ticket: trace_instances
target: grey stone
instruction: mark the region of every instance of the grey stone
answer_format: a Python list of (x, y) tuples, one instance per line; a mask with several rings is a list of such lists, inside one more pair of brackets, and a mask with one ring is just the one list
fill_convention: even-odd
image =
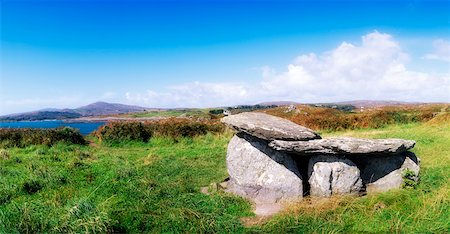
[(221, 121), (238, 132), (243, 132), (261, 139), (270, 140), (303, 140), (320, 139), (320, 136), (312, 130), (294, 123), (288, 120), (281, 118), (262, 113), (252, 112), (247, 112), (224, 117)]
[(267, 146), (267, 142), (262, 141), (254, 137), (242, 133), (233, 137), (229, 143), (227, 154), (227, 166), (230, 179), (227, 185), (227, 191), (231, 192), (250, 199), (258, 204), (273, 203), (302, 198), (303, 194), (303, 190), (302, 179), (295, 162), (289, 155), (271, 149)]
[(414, 176), (408, 178), (417, 183), (420, 169), (419, 164), (419, 160), (413, 152), (407, 152), (400, 155), (390, 156), (383, 156), (367, 157), (364, 161), (362, 172), (362, 178), (365, 185), (366, 183), (366, 189), (367, 193), (384, 192), (393, 189), (401, 188), (404, 182), (405, 178), (404, 178), (406, 171), (412, 172)]
[(219, 183), (219, 187), (222, 189), (227, 189), (228, 183), (228, 181), (224, 181), (224, 182)]
[(362, 188), (362, 181), (360, 175), (360, 171), (352, 161), (343, 157), (319, 155), (312, 156), (309, 162), (308, 169), (310, 189), (310, 195), (317, 197), (329, 197), (332, 195), (355, 194), (359, 193)]
[(334, 155), (339, 154), (350, 155), (348, 154), (365, 155), (369, 155), (388, 154), (392, 155), (404, 152), (414, 147), (416, 141), (399, 139), (362, 139), (347, 137), (342, 137), (340, 138), (329, 138), (306, 141), (287, 141), (275, 140), (269, 143), (269, 146), (273, 149), (301, 155), (320, 155), (329, 154)]

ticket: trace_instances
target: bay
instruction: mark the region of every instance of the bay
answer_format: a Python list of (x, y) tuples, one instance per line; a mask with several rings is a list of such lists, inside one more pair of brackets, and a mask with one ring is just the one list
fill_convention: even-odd
[(80, 133), (84, 135), (88, 135), (90, 133), (94, 131), (101, 126), (105, 124), (105, 122), (67, 122), (59, 120), (51, 120), (47, 121), (28, 121), (6, 122), (0, 122), (0, 128), (42, 128), (44, 129), (49, 128), (66, 127), (70, 127), (74, 128), (79, 129)]

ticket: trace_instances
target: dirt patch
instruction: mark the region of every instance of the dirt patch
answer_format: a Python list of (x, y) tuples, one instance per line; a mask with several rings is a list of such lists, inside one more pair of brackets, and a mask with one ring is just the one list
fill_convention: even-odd
[(261, 225), (265, 224), (266, 222), (270, 220), (271, 217), (269, 216), (257, 216), (253, 217), (244, 217), (240, 219), (240, 220), (244, 227), (249, 227)]

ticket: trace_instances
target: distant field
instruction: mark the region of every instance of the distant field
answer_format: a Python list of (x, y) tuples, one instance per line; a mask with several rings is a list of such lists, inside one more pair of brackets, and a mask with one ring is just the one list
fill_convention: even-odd
[(185, 110), (171, 110), (151, 111), (141, 112), (129, 114), (123, 116), (135, 117), (133, 118), (152, 117), (181, 117), (209, 117), (208, 114), (208, 109), (187, 109)]
[(338, 197), (323, 201), (305, 199), (282, 213), (268, 220), (258, 220), (251, 214), (251, 204), (240, 198), (219, 192), (208, 196), (199, 192), (200, 188), (212, 182), (219, 182), (227, 177), (225, 161), (226, 146), (233, 133), (209, 134), (201, 136), (172, 138), (155, 136), (146, 143), (138, 142), (116, 142), (112, 144), (105, 144), (90, 136), (91, 144), (84, 146), (61, 143), (52, 146), (34, 145), (23, 148), (7, 148), (0, 151), (0, 233), (21, 232), (29, 233), (42, 232), (181, 232), (194, 233), (203, 232), (312, 233), (348, 233), (355, 232), (384, 233), (388, 232), (405, 233), (449, 233), (450, 227), (450, 115), (444, 111), (425, 122), (396, 123), (373, 129), (364, 129), (337, 131), (324, 130), (326, 136), (339, 135), (375, 138), (395, 137), (416, 140), (417, 144), (413, 151), (421, 158), (421, 181), (417, 189), (406, 189), (362, 197)]
[(381, 128), (390, 125), (400, 124), (419, 123), (425, 122), (437, 116), (445, 113), (450, 114), (450, 104), (423, 104), (419, 105), (402, 105), (355, 109), (351, 111), (345, 111), (335, 108), (329, 108), (306, 105), (297, 105), (295, 109), (284, 106), (260, 111), (273, 115), (288, 119), (298, 124), (317, 130), (330, 132), (350, 129), (373, 128)]

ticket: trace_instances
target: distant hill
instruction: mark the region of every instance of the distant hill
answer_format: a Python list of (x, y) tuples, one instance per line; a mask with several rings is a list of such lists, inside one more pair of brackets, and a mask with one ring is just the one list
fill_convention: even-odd
[(33, 121), (42, 120), (61, 119), (68, 119), (82, 117), (80, 114), (76, 113), (67, 112), (55, 111), (36, 111), (34, 112), (30, 112), (18, 114), (9, 115), (0, 117), (0, 121)]
[(371, 108), (372, 107), (378, 107), (396, 105), (411, 105), (420, 104), (422, 103), (414, 102), (390, 101), (391, 100), (389, 100), (354, 100), (350, 101), (334, 102), (312, 103), (302, 103), (291, 101), (281, 101), (263, 102), (256, 105), (260, 105), (265, 106), (273, 105), (277, 106), (296, 105), (304, 104), (320, 106), (344, 105), (350, 105), (355, 107), (356, 108), (367, 107)]
[(97, 102), (91, 104), (74, 109), (75, 112), (80, 114), (83, 116), (92, 116), (105, 115), (120, 114), (127, 113), (144, 111), (150, 108), (148, 108), (137, 106), (128, 105), (115, 103)]
[(422, 103), (414, 102), (406, 102), (398, 101), (372, 100), (353, 100), (355, 101), (351, 101), (337, 102), (333, 104), (344, 105), (351, 105), (356, 107), (357, 108), (365, 107), (366, 108), (380, 107), (387, 106), (406, 105), (415, 105), (420, 104)]
[(77, 108), (73, 109), (60, 109), (48, 108), (36, 111), (17, 114), (13, 114), (0, 117), (0, 121), (33, 121), (37, 120), (62, 119), (69, 119), (90, 116), (111, 115), (145, 111), (151, 108), (147, 108), (138, 106), (127, 105), (115, 103), (97, 102), (91, 104)]
[(270, 102), (264, 102), (256, 104), (256, 105), (265, 106), (282, 106), (293, 105), (297, 105), (301, 104), (301, 103), (290, 101), (272, 101)]
[[(162, 110), (137, 106), (127, 105), (116, 103), (96, 102), (91, 104), (73, 109), (62, 109), (48, 108), (36, 111), (23, 113), (0, 116), (0, 121), (27, 121), (42, 120), (59, 119), (57, 120), (66, 119), (70, 119), (84, 117), (99, 116), (103, 116), (141, 112), (148, 110)], [(407, 105), (422, 104), (419, 103), (392, 101), (354, 100), (356, 101), (351, 101), (328, 103), (301, 103), (290, 101), (281, 101), (263, 102), (256, 105), (243, 105), (227, 108), (228, 110), (232, 110), (237, 113), (243, 111), (252, 111), (252, 110), (269, 108), (279, 106), (295, 105), (304, 104), (321, 107), (325, 107), (339, 109), (345, 111), (350, 111), (356, 108), (358, 109), (362, 107), (367, 108), (379, 107), (393, 105)]]

